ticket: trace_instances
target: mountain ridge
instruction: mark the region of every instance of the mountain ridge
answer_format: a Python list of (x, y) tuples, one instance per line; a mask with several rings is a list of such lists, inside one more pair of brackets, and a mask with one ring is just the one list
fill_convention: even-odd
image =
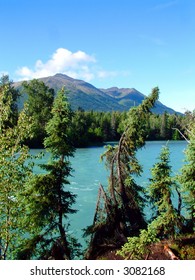
[[(97, 88), (91, 84), (79, 79), (75, 79), (64, 74), (59, 73), (51, 76), (40, 78), (37, 80), (43, 81), (48, 87), (53, 88), (55, 92), (61, 89), (63, 86), (69, 91), (68, 98), (69, 101), (73, 110), (78, 110), (76, 109), (81, 108), (87, 111), (93, 110), (96, 111), (128, 111), (131, 107), (139, 105), (143, 100), (147, 96), (133, 88), (125, 88), (111, 87), (106, 89), (102, 88)], [(181, 114), (175, 111), (158, 101), (155, 105), (155, 107), (153, 110), (154, 113), (161, 114), (165, 112), (172, 114), (177, 113)], [(19, 89), (20, 89), (22, 85), (22, 81), (14, 83), (14, 86)]]

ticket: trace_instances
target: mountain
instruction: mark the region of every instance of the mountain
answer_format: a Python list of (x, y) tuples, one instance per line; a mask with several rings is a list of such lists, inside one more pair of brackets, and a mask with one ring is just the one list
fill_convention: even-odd
[[(112, 97), (118, 101), (118, 105), (119, 104), (125, 108), (124, 110), (128, 110), (129, 108), (133, 106), (137, 106), (142, 103), (146, 96), (135, 89), (133, 88), (121, 88), (113, 87), (111, 88), (105, 89), (101, 89), (102, 91)], [(153, 108), (153, 112), (159, 114), (163, 114), (165, 111), (171, 114), (178, 113), (180, 112), (176, 112), (172, 109), (162, 104), (161, 102), (157, 101), (155, 105), (155, 108)]]
[[(121, 88), (113, 87), (106, 89), (99, 89), (94, 86), (93, 85), (82, 80), (75, 79), (63, 74), (55, 74), (57, 75), (38, 79), (45, 83), (48, 87), (53, 88), (56, 92), (64, 86), (69, 91), (68, 98), (72, 108), (74, 110), (78, 109), (79, 107), (85, 110), (104, 111), (126, 111), (130, 109), (130, 107), (139, 105), (146, 96), (133, 88)], [(172, 114), (176, 112), (172, 109), (167, 107), (161, 103), (157, 101), (155, 108), (152, 110), (156, 113), (161, 114), (165, 111)], [(14, 84), (16, 88), (20, 89), (22, 82), (18, 82)]]

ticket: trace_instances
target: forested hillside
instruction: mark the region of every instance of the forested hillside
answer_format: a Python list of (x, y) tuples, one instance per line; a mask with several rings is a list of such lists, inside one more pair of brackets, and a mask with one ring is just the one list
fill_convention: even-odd
[[(84, 147), (92, 145), (99, 145), (109, 141), (118, 141), (124, 129), (124, 124), (127, 117), (127, 111), (113, 111), (115, 110), (101, 112), (93, 110), (87, 111), (83, 110), (83, 108), (79, 108), (73, 112), (73, 115), (70, 121), (70, 125), (73, 129), (73, 142), (76, 147)], [(51, 117), (51, 108), (55, 95), (55, 91), (53, 88), (49, 88), (43, 81), (35, 80), (28, 82), (23, 82), (21, 86), (22, 90), (25, 94), (25, 99), (28, 98), (29, 110), (29, 114), (35, 119), (34, 132), (34, 137), (27, 143), (32, 147), (43, 147), (43, 140), (45, 136), (45, 126)], [(188, 113), (185, 115), (173, 113), (173, 115), (165, 111), (161, 114), (152, 114), (147, 116), (145, 127), (147, 140), (178, 140), (183, 139), (182, 135), (185, 131), (186, 122), (188, 118)], [(142, 101), (145, 96), (132, 90), (131, 94), (127, 89), (119, 93), (116, 88), (108, 91), (108, 95), (116, 95), (116, 98), (121, 100), (123, 94), (123, 100), (130, 100), (126, 97), (130, 94), (140, 102), (135, 104), (137, 105)], [(71, 96), (71, 92), (70, 89), (67, 93), (67, 98)], [(73, 85), (71, 77), (70, 82), (71, 86), (68, 87), (72, 89)], [(58, 85), (54, 85), (55, 89)], [(76, 90), (78, 90), (78, 86), (77, 84)], [(158, 104), (157, 100), (154, 104)], [(58, 78), (62, 76), (57, 75)], [(91, 93), (91, 86), (89, 90)], [(162, 104), (158, 106), (163, 106)]]

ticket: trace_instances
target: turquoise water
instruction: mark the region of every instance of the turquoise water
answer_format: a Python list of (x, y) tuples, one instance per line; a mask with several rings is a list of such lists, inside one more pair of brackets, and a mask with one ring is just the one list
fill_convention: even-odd
[[(74, 208), (79, 211), (75, 214), (70, 216), (70, 231), (84, 244), (81, 238), (82, 234), (82, 229), (89, 225), (93, 222), (93, 218), (95, 209), (98, 190), (100, 182), (106, 189), (107, 183), (107, 178), (109, 174), (105, 167), (103, 162), (100, 162), (100, 155), (105, 151), (104, 147), (92, 147), (88, 148), (76, 149), (75, 157), (71, 159), (72, 167), (73, 168), (72, 177), (70, 177), (70, 186), (67, 187), (78, 196)], [(144, 171), (141, 177), (136, 178), (137, 182), (147, 187), (148, 179), (150, 176), (150, 170), (156, 161), (161, 149), (167, 142), (163, 141), (150, 141), (146, 143), (145, 147), (138, 151), (137, 157), (142, 165)], [(174, 173), (178, 173), (183, 163), (185, 156), (184, 151), (187, 145), (185, 141), (169, 141), (168, 145), (171, 153), (170, 158), (170, 163)], [(38, 163), (46, 163), (49, 158), (49, 154), (46, 154), (43, 158), (38, 161)], [(31, 154), (36, 154), (41, 150), (31, 150)], [(36, 173), (40, 172), (40, 169), (36, 166), (35, 171)]]

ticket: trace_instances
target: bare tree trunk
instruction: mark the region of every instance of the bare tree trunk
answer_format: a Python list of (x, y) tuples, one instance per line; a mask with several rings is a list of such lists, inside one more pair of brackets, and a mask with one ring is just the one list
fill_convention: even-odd
[(115, 207), (117, 205), (117, 201), (116, 199), (114, 185), (115, 185), (114, 182), (114, 165), (116, 157), (116, 156), (115, 154), (112, 160), (111, 167), (110, 182), (110, 190), (111, 198), (113, 199), (113, 203)]
[(117, 170), (118, 180), (119, 188), (119, 192), (122, 198), (124, 196), (125, 188), (124, 189), (124, 184), (122, 179), (121, 166), (121, 150), (123, 141), (126, 131), (125, 131), (121, 137), (120, 141), (119, 142), (117, 156)]
[[(60, 237), (62, 244), (64, 252), (64, 258), (69, 259), (70, 259), (70, 251), (67, 240), (66, 234), (64, 229), (63, 222), (62, 198), (62, 194), (61, 190), (62, 186), (62, 173), (61, 171), (60, 177), (58, 181), (58, 215), (58, 226), (60, 233)], [(64, 162), (64, 156), (62, 156), (60, 160), (62, 162)]]

